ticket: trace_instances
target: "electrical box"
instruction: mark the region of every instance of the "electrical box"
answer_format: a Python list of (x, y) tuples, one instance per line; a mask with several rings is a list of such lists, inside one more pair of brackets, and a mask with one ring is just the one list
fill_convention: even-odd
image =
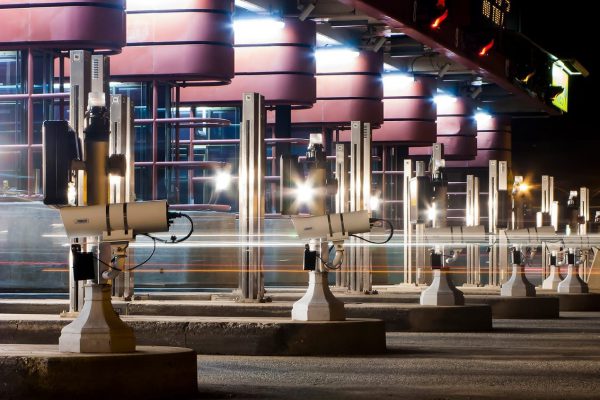
[(76, 133), (71, 129), (66, 121), (44, 121), (42, 130), (43, 146), (43, 180), (44, 204), (49, 205), (60, 206), (69, 204), (68, 191), (71, 177), (72, 163), (75, 160), (80, 159), (80, 144)]

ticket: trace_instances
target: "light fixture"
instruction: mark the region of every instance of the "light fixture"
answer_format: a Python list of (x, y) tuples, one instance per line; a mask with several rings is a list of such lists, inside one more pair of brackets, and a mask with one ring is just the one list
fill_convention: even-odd
[(560, 60), (556, 61), (556, 64), (571, 76), (577, 75), (581, 75), (584, 77), (588, 77), (590, 73), (579, 61), (573, 59), (571, 60)]
[(384, 86), (394, 88), (405, 88), (409, 86), (415, 82), (414, 76), (405, 74), (393, 73), (384, 74), (382, 79), (383, 79)]
[(285, 23), (282, 19), (268, 18), (245, 18), (243, 19), (238, 19), (234, 21), (233, 25), (235, 36), (240, 39), (241, 42), (246, 43), (260, 43), (265, 42), (277, 36), (285, 27)]
[(301, 13), (298, 18), (299, 18), (300, 21), (305, 21), (316, 7), (316, 4), (311, 2), (302, 9)]
[(381, 202), (379, 197), (377, 196), (371, 196), (369, 202), (369, 207), (371, 211), (376, 211), (379, 209), (380, 205)]
[(492, 119), (492, 115), (489, 114), (485, 112), (480, 111), (475, 114), (475, 118), (478, 124), (482, 124), (488, 122)]
[(223, 170), (219, 170), (214, 177), (215, 191), (217, 192), (221, 192), (227, 190), (230, 186), (232, 181), (232, 177), (229, 171)]
[(433, 29), (439, 29), (442, 23), (448, 18), (449, 14), (449, 10), (447, 8), (444, 13), (434, 20), (430, 27)]
[(429, 221), (434, 221), (437, 217), (437, 207), (435, 203), (434, 203), (428, 208), (427, 212), (427, 216)]
[(112, 186), (120, 185), (122, 177), (117, 175), (109, 174), (109, 184)]
[(479, 51), (478, 55), (481, 57), (483, 57), (489, 54), (489, 52), (493, 47), (495, 43), (495, 40), (493, 39)]
[(384, 35), (384, 37), (380, 37), (372, 48), (373, 52), (377, 53), (383, 47), (387, 41), (387, 39)]
[(329, 25), (333, 28), (354, 28), (368, 26), (368, 20), (364, 19), (360, 19), (358, 20), (345, 20), (329, 21)]
[(309, 204), (313, 201), (314, 197), (314, 189), (311, 183), (307, 181), (297, 183), (296, 190), (296, 201), (301, 204)]
[(68, 204), (72, 206), (75, 206), (77, 202), (77, 190), (74, 182), (70, 182), (68, 183), (67, 196)]
[(359, 55), (359, 51), (350, 48), (340, 47), (324, 48), (318, 49), (315, 53), (317, 67), (321, 66), (344, 65), (350, 61), (357, 58)]
[(457, 98), (453, 96), (445, 94), (440, 94), (435, 96), (434, 97), (434, 102), (439, 106), (449, 106), (457, 102)]

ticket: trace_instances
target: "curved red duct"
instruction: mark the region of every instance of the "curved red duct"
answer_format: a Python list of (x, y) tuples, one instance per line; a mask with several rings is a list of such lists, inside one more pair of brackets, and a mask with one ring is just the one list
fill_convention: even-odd
[(114, 53), (118, 52), (126, 45), (124, 0), (64, 0), (60, 1), (38, 0), (2, 0), (0, 11), (0, 20), (2, 24), (0, 31), (0, 49), (8, 50), (34, 48), (42, 48), (62, 50), (83, 49), (90, 49), (106, 51)]
[(204, 83), (219, 84), (229, 83), (234, 74), (234, 61), (232, 15), (234, 5), (232, 0), (171, 0), (167, 1), (127, 0), (127, 46), (120, 55), (111, 58), (111, 77), (130, 81), (155, 79), (200, 81)]
[(344, 62), (321, 66), (317, 64), (317, 101), (311, 109), (292, 111), (292, 124), (296, 126), (319, 127), (328, 127), (344, 129), (348, 129), (351, 121), (361, 121), (371, 123), (373, 127), (379, 127), (383, 122), (383, 85), (381, 79), (383, 67), (383, 54), (369, 51), (361, 51), (356, 58)]
[[(475, 108), (471, 99), (462, 98), (456, 98), (456, 101), (443, 101), (438, 103), (437, 110), (437, 143), (443, 143), (444, 147), (445, 159), (451, 161), (464, 161), (476, 159), (477, 151), (477, 125), (474, 115)], [(409, 151), (410, 156), (427, 156), (431, 154), (431, 147), (412, 147)]]
[(235, 38), (235, 77), (228, 86), (218, 87), (185, 87), (181, 89), (181, 103), (216, 106), (223, 105), (239, 105), (242, 100), (242, 94), (248, 92), (258, 92), (265, 97), (265, 104), (270, 106), (279, 105), (291, 105), (295, 107), (310, 107), (316, 100), (315, 62), (313, 53), (316, 37), (316, 24), (312, 21), (300, 21), (296, 18), (284, 18), (285, 24), (281, 32), (273, 31), (267, 42), (259, 43), (252, 42), (243, 37)]
[(493, 116), (487, 119), (480, 119), (477, 123), (477, 155), (474, 160), (465, 162), (452, 162), (447, 165), (453, 167), (480, 168), (489, 168), (489, 160), (508, 161), (509, 168), (512, 160), (511, 122), (510, 117), (497, 116)]

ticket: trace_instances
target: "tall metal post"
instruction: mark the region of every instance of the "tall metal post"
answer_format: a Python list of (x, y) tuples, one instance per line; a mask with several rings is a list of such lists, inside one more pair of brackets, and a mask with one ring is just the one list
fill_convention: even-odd
[[(371, 151), (372, 135), (370, 123), (365, 123), (358, 121), (351, 122), (351, 152), (350, 179), (350, 211), (369, 210), (371, 191)], [(350, 280), (349, 290), (357, 292), (371, 292), (372, 288), (372, 270), (370, 249), (362, 243), (358, 243), (355, 238), (351, 238), (352, 247), (350, 253), (349, 273)]]
[[(414, 224), (414, 239), (410, 241), (414, 244), (415, 266), (415, 283), (418, 285), (424, 285), (428, 284), (428, 278), (425, 272), (429, 263), (429, 257), (427, 255), (428, 252), (424, 242), (425, 225), (425, 221), (420, 221)], [(423, 161), (416, 161), (416, 177), (422, 177), (426, 176), (425, 165)], [(443, 203), (445, 208), (445, 200)]]
[[(544, 219), (552, 215), (552, 205), (554, 201), (554, 179), (552, 176), (542, 175), (541, 196), (541, 226), (544, 222)], [(549, 259), (550, 255), (546, 246), (546, 242), (542, 242), (542, 255), (541, 259), (542, 263), (542, 281), (549, 275), (550, 271)]]
[(240, 268), (238, 292), (240, 301), (262, 301), (264, 296), (263, 255), (261, 245), (261, 234), (263, 230), (265, 207), (265, 200), (264, 196), (266, 156), (264, 138), (265, 140), (265, 131), (266, 113), (264, 105), (264, 97), (257, 93), (243, 93), (242, 116), (240, 135), (239, 192), (239, 219), (240, 253)]
[(508, 187), (508, 165), (506, 161), (501, 161), (491, 160), (489, 163), (489, 179), (488, 194), (489, 198), (488, 207), (488, 227), (490, 235), (489, 274), (489, 286), (499, 286), (508, 275), (508, 251), (507, 244), (502, 242), (506, 242), (504, 232), (507, 227), (507, 209)]
[[(579, 213), (582, 220), (578, 227), (579, 229), (579, 235), (588, 235), (588, 226), (590, 219), (590, 193), (589, 188), (581, 187), (580, 190), (579, 200), (580, 202), (580, 211)], [(581, 277), (587, 282), (589, 277), (588, 272), (590, 268), (590, 260), (591, 256), (588, 249), (582, 249), (582, 263), (579, 272)]]
[[(467, 175), (466, 210), (466, 226), (478, 226), (480, 223), (479, 198), (479, 178), (472, 175)], [(474, 286), (481, 286), (480, 244), (472, 243), (467, 245), (467, 285)]]
[[(338, 188), (335, 199), (336, 209), (336, 213), (344, 213), (349, 211), (349, 173), (350, 167), (349, 148), (347, 144), (343, 143), (338, 143), (336, 146), (336, 160), (335, 177), (338, 183)], [(335, 274), (336, 280), (336, 287), (343, 287), (348, 288), (349, 285), (348, 266), (347, 262), (344, 262)]]
[(506, 240), (505, 230), (508, 229), (508, 223), (509, 219), (508, 214), (508, 163), (505, 161), (498, 161), (498, 194), (497, 229), (499, 248), (498, 254), (499, 264), (499, 285), (505, 281), (510, 277), (511, 269), (509, 269), (509, 253), (508, 244)]
[[(81, 144), (84, 138), (83, 132), (85, 127), (85, 113), (87, 109), (88, 99), (88, 94), (91, 89), (91, 53), (83, 50), (70, 51), (70, 90), (69, 113), (70, 118), (69, 125), (76, 131)], [(83, 306), (84, 296), (84, 282), (75, 280), (73, 274), (73, 255), (69, 251), (69, 312), (74, 313), (79, 312)], [(81, 206), (86, 205), (85, 180), (85, 171), (78, 171), (77, 180), (77, 205)], [(78, 243), (82, 245), (82, 250), (86, 251), (86, 242), (84, 239), (74, 240), (73, 244)]]
[[(126, 165), (125, 176), (110, 182), (110, 202), (114, 203), (135, 202), (135, 172), (134, 168), (135, 156), (135, 136), (133, 120), (134, 116), (133, 111), (133, 105), (131, 101), (127, 96), (121, 95), (114, 95), (110, 97), (110, 122), (111, 126), (110, 153), (112, 155), (120, 154), (125, 156), (126, 160)], [(134, 291), (134, 272), (122, 267), (123, 272), (114, 279), (112, 287), (113, 292), (113, 296), (129, 300), (133, 297)], [(133, 259), (133, 249), (129, 248), (129, 259)]]
[(412, 179), (413, 171), (413, 164), (411, 159), (404, 160), (403, 181), (403, 230), (404, 242), (403, 251), (404, 273), (404, 284), (413, 284), (412, 267), (412, 228), (410, 210), (411, 210), (410, 187), (410, 180)]

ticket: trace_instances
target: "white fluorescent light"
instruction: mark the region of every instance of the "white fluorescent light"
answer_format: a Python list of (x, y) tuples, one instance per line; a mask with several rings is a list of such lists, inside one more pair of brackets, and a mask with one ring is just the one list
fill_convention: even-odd
[(478, 124), (482, 124), (488, 122), (492, 119), (492, 115), (489, 114), (485, 112), (478, 112), (475, 114), (475, 118)]
[(354, 59), (356, 59), (359, 55), (359, 51), (354, 49), (346, 48), (341, 48), (326, 48), (318, 49), (315, 54), (316, 58), (317, 66), (317, 71), (320, 65), (321, 66), (343, 65)]
[(447, 106), (453, 104), (457, 102), (457, 98), (456, 97), (445, 94), (439, 94), (441, 95), (436, 95), (434, 98), (434, 102), (439, 106)]
[(384, 86), (387, 86), (395, 88), (404, 88), (410, 85), (415, 82), (414, 76), (403, 74), (393, 73), (383, 75), (383, 80)]
[(254, 18), (250, 19), (239, 19), (234, 21), (233, 26), (236, 39), (236, 43), (263, 43), (273, 38), (278, 36), (280, 31), (285, 27), (284, 21), (280, 19), (268, 18), (263, 18), (257, 19)]

